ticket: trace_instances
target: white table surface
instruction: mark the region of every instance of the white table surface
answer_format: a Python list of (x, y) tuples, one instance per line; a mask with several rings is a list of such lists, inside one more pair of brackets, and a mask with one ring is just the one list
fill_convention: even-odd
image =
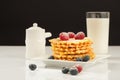
[[(109, 52), (108, 54), (112, 55), (110, 56), (112, 57), (108, 58), (108, 62), (105, 62), (99, 63), (95, 65), (90, 67), (89, 69), (85, 70), (76, 76), (72, 76), (68, 74), (67, 75), (63, 74), (62, 74), (60, 69), (50, 68), (37, 68), (37, 70), (33, 72), (32, 72), (28, 69), (28, 65), (26, 65), (25, 52), (25, 46), (0, 46), (0, 80), (120, 80), (120, 75), (119, 77), (120, 71), (120, 46), (110, 46), (109, 48)], [(50, 47), (46, 47), (46, 51), (47, 53), (51, 53), (51, 51)], [(29, 64), (28, 62), (27, 64)]]

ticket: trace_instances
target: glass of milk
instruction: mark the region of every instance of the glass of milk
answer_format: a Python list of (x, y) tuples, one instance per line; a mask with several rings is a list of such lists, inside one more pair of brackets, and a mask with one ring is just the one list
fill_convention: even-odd
[(93, 40), (93, 48), (95, 53), (98, 54), (107, 54), (108, 52), (108, 47), (109, 43), (108, 45), (109, 41), (108, 42), (109, 38), (109, 24), (110, 16), (110, 12), (86, 12), (86, 18), (87, 32), (87, 36)]

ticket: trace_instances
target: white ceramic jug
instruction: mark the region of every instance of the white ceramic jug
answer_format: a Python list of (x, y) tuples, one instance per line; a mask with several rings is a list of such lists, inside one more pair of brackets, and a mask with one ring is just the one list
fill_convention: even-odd
[(45, 32), (45, 29), (44, 29), (40, 27), (38, 27), (37, 23), (33, 23), (33, 26), (27, 29), (26, 30), (26, 38), (25, 42), (26, 46), (26, 58), (31, 58), (29, 59), (38, 58), (44, 58), (45, 54), (45, 50), (46, 38), (51, 36), (51, 33), (49, 32)]

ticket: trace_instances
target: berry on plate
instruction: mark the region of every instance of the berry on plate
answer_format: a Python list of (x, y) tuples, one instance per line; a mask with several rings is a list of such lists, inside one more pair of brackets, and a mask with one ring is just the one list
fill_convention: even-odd
[(67, 67), (63, 67), (62, 69), (62, 73), (67, 74), (69, 72), (69, 68)]
[(33, 71), (36, 70), (37, 66), (36, 64), (30, 64), (29, 67), (29, 69)]
[(54, 56), (53, 55), (48, 58), (49, 59), (54, 59)]
[(88, 55), (87, 55), (83, 57), (83, 61), (86, 62), (90, 60), (90, 56)]
[(74, 38), (75, 37), (75, 33), (73, 32), (68, 32), (69, 38)]
[(78, 69), (75, 67), (69, 69), (71, 70), (69, 71), (71, 75), (77, 75), (78, 73)]
[(82, 58), (78, 57), (77, 59), (76, 57), (76, 61), (82, 61)]
[(64, 32), (61, 32), (59, 35), (60, 40), (65, 40), (63, 41), (69, 40), (69, 36), (68, 33)]
[(75, 39), (84, 39), (85, 37), (85, 36), (84, 32), (80, 31), (82, 32), (78, 32), (75, 36)]

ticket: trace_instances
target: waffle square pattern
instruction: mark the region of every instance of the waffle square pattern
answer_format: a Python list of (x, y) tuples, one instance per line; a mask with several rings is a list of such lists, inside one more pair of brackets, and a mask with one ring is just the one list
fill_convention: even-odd
[(89, 38), (85, 37), (84, 39), (80, 40), (71, 39), (66, 41), (63, 41), (58, 38), (54, 38), (49, 40), (49, 42), (50, 42), (53, 53), (54, 59), (61, 60), (75, 61), (77, 57), (81, 58), (87, 55), (90, 56), (90, 60), (94, 59), (95, 57), (95, 53), (94, 55), (93, 48), (91, 46), (93, 43)]

